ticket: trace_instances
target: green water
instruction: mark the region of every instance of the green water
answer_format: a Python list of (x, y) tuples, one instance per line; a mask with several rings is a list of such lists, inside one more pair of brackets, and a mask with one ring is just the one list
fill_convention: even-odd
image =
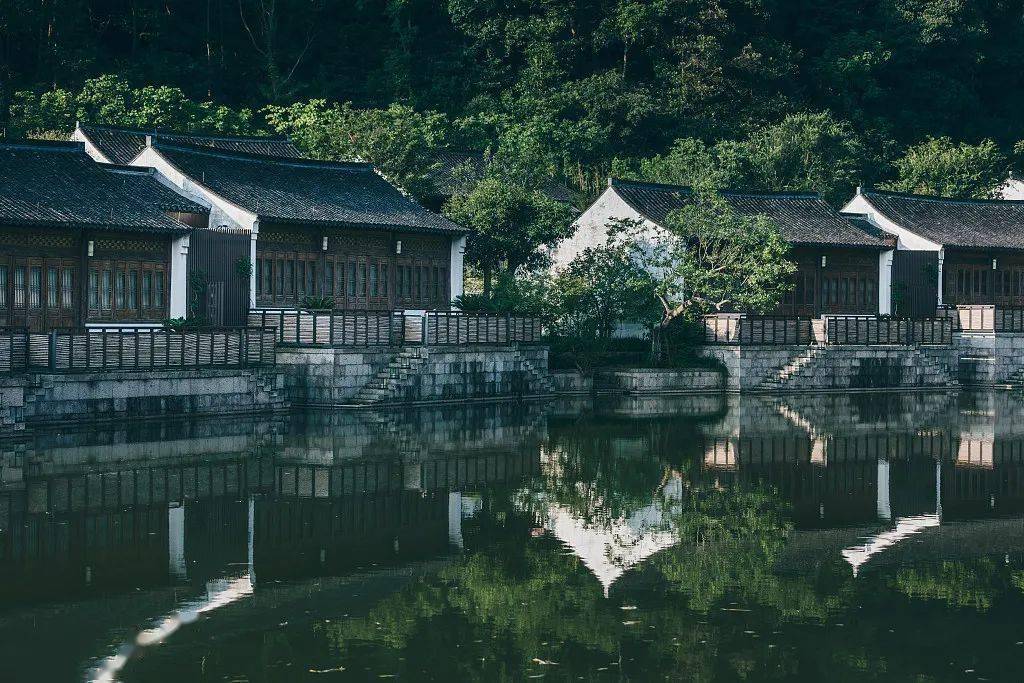
[(134, 424), (89, 431), (48, 432), (0, 444), (0, 681), (303, 681), (404, 679), (454, 681), (551, 680), (1023, 680), (1024, 672), (1024, 397), (1010, 392), (583, 400), (366, 413), (314, 413), (272, 418)]

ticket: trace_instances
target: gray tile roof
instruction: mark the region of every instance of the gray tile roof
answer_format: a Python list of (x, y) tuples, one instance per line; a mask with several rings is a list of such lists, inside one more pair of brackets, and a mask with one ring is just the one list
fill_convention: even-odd
[(287, 137), (206, 135), (187, 133), (167, 132), (85, 124), (80, 123), (77, 128), (114, 164), (128, 164), (145, 148), (147, 135), (158, 135), (166, 141), (183, 143), (228, 151), (234, 151), (290, 158), (301, 158), (302, 154)]
[(89, 228), (156, 233), (177, 234), (189, 231), (189, 227), (167, 216), (162, 208), (146, 200), (163, 192), (145, 183), (159, 183), (153, 178), (134, 178), (129, 182), (94, 161), (86, 154), (82, 143), (55, 143), (27, 142), (0, 144), (0, 225), (17, 226)]
[(233, 152), (226, 152), (189, 145), (169, 144), (157, 137), (153, 143), (157, 151), (182, 172), (218, 195), (270, 222), (326, 226), (397, 229), (426, 232), (462, 233), (466, 231), (442, 216), (431, 212), (402, 193), (374, 171), (370, 164), (279, 158)]
[(186, 197), (158, 180), (156, 170), (148, 167), (127, 166), (101, 163), (101, 167), (111, 173), (124, 186), (125, 190), (146, 203), (167, 212), (202, 213), (209, 213), (209, 208)]
[[(432, 163), (434, 166), (426, 175), (436, 196), (443, 199), (448, 199), (453, 196), (465, 180), (477, 181), (485, 175), (487, 164), (484, 152), (475, 150), (441, 150), (435, 153)], [(553, 200), (569, 204), (573, 201), (572, 192), (564, 183), (553, 180), (543, 187), (544, 193)]]
[[(745, 215), (764, 215), (778, 225), (787, 241), (795, 245), (870, 248), (883, 249), (890, 248), (890, 241), (877, 229), (853, 222), (835, 210), (816, 194), (802, 193), (755, 193), (729, 190), (720, 192), (723, 199), (736, 211)], [(670, 212), (683, 208), (690, 200), (692, 193), (688, 187), (612, 179), (610, 185), (628, 205), (656, 224), (664, 225)]]
[(965, 200), (903, 194), (873, 190), (863, 190), (859, 193), (882, 215), (901, 227), (926, 239), (947, 247), (963, 248), (1024, 250), (1024, 200)]

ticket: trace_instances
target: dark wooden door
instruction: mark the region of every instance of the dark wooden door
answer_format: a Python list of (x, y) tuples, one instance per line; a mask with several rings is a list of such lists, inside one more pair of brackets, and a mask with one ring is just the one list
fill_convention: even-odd
[(893, 257), (892, 276), (892, 293), (893, 313), (901, 316), (912, 317), (929, 317), (935, 315), (938, 301), (938, 251), (928, 251), (896, 250)]
[(77, 264), (71, 259), (0, 255), (0, 325), (29, 328), (32, 332), (43, 332), (51, 329), (72, 327), (76, 325), (78, 298)]
[(210, 324), (216, 327), (220, 327), (224, 326), (224, 281), (210, 282), (207, 287), (206, 302), (206, 317)]

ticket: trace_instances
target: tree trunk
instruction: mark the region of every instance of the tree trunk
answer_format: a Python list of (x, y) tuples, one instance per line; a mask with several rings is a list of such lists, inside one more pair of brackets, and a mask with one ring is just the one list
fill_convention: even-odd
[(491, 296), (492, 284), (492, 268), (490, 264), (485, 264), (483, 267), (483, 294), (488, 300)]

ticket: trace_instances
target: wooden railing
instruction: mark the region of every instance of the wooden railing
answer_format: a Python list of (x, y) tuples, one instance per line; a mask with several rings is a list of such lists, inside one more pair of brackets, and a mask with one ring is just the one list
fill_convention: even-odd
[(905, 318), (889, 316), (825, 316), (824, 342), (831, 345), (908, 345), (912, 344), (939, 345), (952, 344), (953, 321), (946, 317), (926, 318)]
[(249, 324), (275, 329), (278, 343), (284, 346), (317, 347), (354, 347), (416, 345), (435, 345), (439, 346), (528, 344), (541, 342), (542, 328), (539, 318), (487, 313), (471, 313), (455, 311), (429, 311), (422, 314), (408, 314), (402, 311), (329, 311), (321, 312), (273, 309), (249, 311)]
[[(95, 328), (54, 330), (46, 333), (26, 333), (24, 342), (15, 334), (13, 348), (24, 348), (24, 362), (13, 370), (27, 371), (61, 372), (219, 368), (231, 368), (272, 365), (276, 362), (274, 330), (253, 327), (223, 328), (195, 331), (177, 331), (156, 327), (141, 328)], [(0, 334), (0, 349), (4, 346), (6, 335)], [(0, 350), (0, 364), (5, 354)]]
[(705, 316), (704, 321), (705, 331), (704, 340), (706, 344), (720, 345), (807, 345), (813, 341), (812, 320), (808, 317), (776, 316), (764, 316), (740, 314), (718, 314)]
[(939, 307), (937, 314), (940, 317), (951, 319), (955, 330), (969, 332), (973, 331), (982, 332), (1024, 332), (1024, 307), (989, 305), (958, 305)]
[(4, 374), (23, 371), (27, 368), (29, 353), (29, 337), (27, 328), (0, 327), (0, 374)]
[(406, 341), (406, 316), (400, 311), (326, 311), (322, 312), (271, 309), (249, 311), (248, 324), (275, 329), (278, 343), (287, 346), (311, 346), (334, 347), (378, 346), (401, 345)]
[(489, 344), (498, 345), (536, 343), (540, 341), (542, 331), (540, 322), (537, 318), (502, 314), (480, 313), (471, 313), (455, 311), (430, 311), (424, 315), (424, 344), (448, 346)]

